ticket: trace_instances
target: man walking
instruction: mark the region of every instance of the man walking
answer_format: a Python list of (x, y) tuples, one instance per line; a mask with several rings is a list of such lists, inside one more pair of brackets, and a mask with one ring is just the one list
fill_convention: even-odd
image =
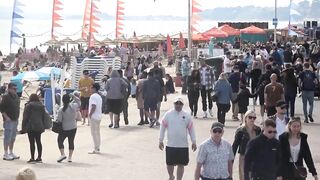
[(284, 90), (283, 86), (279, 83), (277, 81), (277, 74), (273, 73), (270, 77), (271, 83), (270, 83), (265, 87), (264, 92), (265, 105), (267, 112), (267, 116), (271, 116), (275, 114), (276, 114), (276, 103), (280, 100), (284, 100)]
[(182, 92), (180, 93), (185, 94), (187, 93), (187, 88), (188, 76), (190, 76), (190, 71), (191, 67), (188, 59), (189, 58), (188, 56), (184, 56), (182, 59), (181, 66), (181, 73), (183, 81), (182, 88)]
[[(83, 73), (83, 77), (81, 78), (80, 79), (78, 83), (78, 88), (80, 92), (81, 108), (81, 113), (83, 120), (83, 126), (86, 122), (86, 119), (88, 115), (88, 111), (89, 101), (91, 93), (91, 88), (94, 82), (92, 78), (89, 76), (89, 72), (88, 70), (84, 70)], [(88, 120), (88, 124), (89, 126), (89, 122)]]
[(167, 131), (167, 135), (166, 158), (167, 169), (169, 176), (169, 180), (174, 180), (175, 178), (173, 174), (174, 172), (174, 166), (178, 166), (177, 171), (177, 180), (182, 180), (183, 175), (184, 171), (184, 166), (188, 165), (189, 161), (188, 136), (187, 138), (188, 133), (189, 134), (192, 142), (192, 149), (194, 152), (197, 148), (196, 143), (196, 138), (192, 120), (190, 114), (186, 112), (182, 109), (184, 104), (182, 98), (176, 98), (174, 101), (174, 108), (166, 112), (161, 123), (160, 130), (159, 146), (160, 150), (164, 150), (164, 145), (163, 141), (164, 141), (165, 132)]
[[(122, 100), (122, 106), (121, 110), (122, 109), (125, 125), (128, 125), (129, 124), (128, 117), (128, 98), (130, 97), (131, 87), (129, 80), (123, 77), (123, 72), (122, 70), (118, 70), (118, 72), (120, 76), (120, 77), (127, 85), (125, 89), (124, 88), (124, 92), (122, 92), (124, 97)], [(118, 123), (120, 120), (120, 116), (119, 114), (119, 118)]]
[(285, 117), (287, 109), (287, 104), (282, 100), (281, 100), (277, 102), (276, 107), (276, 114), (272, 116), (269, 117), (269, 119), (271, 119), (275, 121), (276, 123), (276, 131), (277, 129), (276, 139), (279, 139), (279, 136), (285, 132), (287, 128), (287, 124), (289, 120), (289, 118)]
[(226, 141), (222, 138), (224, 132), (223, 128), (225, 128), (223, 124), (219, 122), (212, 123), (211, 132), (211, 137), (203, 142), (200, 146), (197, 158), (197, 164), (195, 172), (195, 180), (200, 180), (200, 176), (202, 180), (210, 180), (214, 179), (219, 180), (227, 180), (232, 179), (233, 171), (232, 173), (233, 165), (234, 155), (231, 144)]
[(21, 158), (13, 153), (14, 144), (16, 137), (18, 122), (20, 111), (20, 100), (17, 94), (17, 85), (13, 83), (9, 83), (8, 86), (8, 93), (3, 96), (0, 105), (0, 110), (2, 114), (4, 122), (3, 121), (4, 133), (4, 140), (3, 138), (4, 151), (3, 160), (12, 160)]
[(101, 137), (100, 136), (100, 124), (102, 117), (102, 99), (98, 92), (100, 88), (100, 87), (99, 83), (94, 83), (92, 86), (92, 93), (94, 93), (90, 96), (89, 103), (89, 118), (91, 122), (91, 134), (93, 139), (94, 145), (94, 150), (91, 152), (88, 153), (92, 154), (99, 154), (100, 152)]
[[(246, 78), (244, 73), (239, 71), (239, 68), (236, 64), (233, 69), (234, 71), (235, 72), (231, 73), (228, 79), (229, 83), (231, 84), (232, 90), (232, 100), (238, 99), (237, 98), (239, 92), (240, 86), (240, 84), (246, 84)], [(237, 101), (232, 103), (232, 108), (233, 116), (232, 116), (234, 120), (239, 120), (238, 116), (239, 108)]]
[(208, 98), (209, 108), (209, 113), (211, 117), (213, 116), (212, 109), (213, 106), (211, 96), (212, 88), (213, 90), (214, 76), (213, 69), (209, 66), (206, 63), (204, 59), (200, 59), (200, 64), (201, 66), (199, 70), (200, 72), (200, 79), (201, 83), (200, 87), (202, 102), (202, 107), (204, 114), (204, 118), (207, 118), (207, 109), (208, 109), (207, 104), (207, 100)]
[[(314, 94), (314, 92), (317, 82), (318, 84), (317, 79), (315, 73), (309, 70), (310, 68), (310, 64), (308, 63), (304, 63), (304, 70), (300, 73), (298, 83), (302, 91), (302, 95), (303, 109), (305, 118), (304, 122), (307, 123), (308, 123), (310, 119), (310, 122), (314, 122), (314, 120), (312, 116), (313, 112)], [(307, 108), (307, 107), (307, 103), (309, 103), (309, 112)]]
[(245, 157), (244, 172), (245, 180), (282, 180), (281, 176), (279, 176), (280, 172), (278, 172), (280, 168), (281, 158), (281, 153), (279, 140), (275, 139), (275, 135), (277, 134), (275, 121), (271, 119), (264, 120), (264, 126), (263, 133), (254, 139), (249, 142), (246, 149)]
[(142, 94), (144, 102), (144, 108), (146, 115), (150, 120), (150, 128), (152, 128), (157, 121), (155, 115), (155, 113), (157, 109), (157, 105), (160, 95), (161, 97), (160, 85), (159, 81), (154, 78), (153, 72), (149, 72), (148, 77), (148, 78), (143, 84), (143, 89)]

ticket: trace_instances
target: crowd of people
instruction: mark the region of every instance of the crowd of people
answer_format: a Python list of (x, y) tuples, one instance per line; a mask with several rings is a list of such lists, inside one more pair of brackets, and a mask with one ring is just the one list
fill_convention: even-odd
[[(210, 67), (207, 60), (201, 57), (199, 59), (200, 64), (191, 68), (189, 57), (183, 57), (181, 63), (182, 89), (181, 94), (187, 94), (190, 113), (182, 108), (185, 104), (183, 98), (179, 97), (174, 100), (174, 108), (168, 111), (160, 118), (161, 103), (167, 100), (167, 93), (175, 93), (173, 79), (157, 61), (153, 62), (153, 67), (147, 68), (140, 56), (136, 60), (138, 64), (128, 61), (124, 70), (110, 69), (101, 82), (95, 82), (89, 75), (89, 71), (84, 70), (76, 92), (63, 95), (60, 109), (56, 120), (62, 124), (62, 129), (58, 134), (57, 141), (61, 156), (57, 159), (58, 163), (66, 160), (72, 164), (72, 156), (75, 148), (74, 141), (77, 131), (77, 121), (82, 121), (83, 125), (87, 124), (90, 128), (93, 144), (93, 149), (89, 154), (99, 154), (101, 150), (100, 124), (104, 113), (108, 114), (110, 119), (109, 128), (120, 129), (122, 113), (125, 126), (130, 123), (128, 112), (129, 105), (127, 100), (131, 97), (136, 99), (140, 117), (139, 126), (147, 125), (151, 128), (155, 126), (160, 126), (159, 148), (166, 151), (166, 161), (168, 173), (170, 180), (183, 178), (184, 168), (189, 162), (188, 134), (192, 142), (191, 149), (198, 152), (194, 179), (210, 180), (214, 179), (225, 180), (233, 178), (233, 164), (235, 156), (239, 154), (239, 180), (278, 180), (305, 179), (306, 170), (303, 166), (303, 159), (314, 179), (318, 179), (307, 139), (307, 135), (301, 131), (302, 121), (306, 123), (313, 122), (313, 105), (315, 93), (319, 93), (318, 78), (318, 70), (320, 66), (319, 48), (315, 43), (298, 46), (291, 41), (283, 45), (259, 44), (253, 45), (243, 49), (243, 54), (235, 55), (226, 50), (223, 60), (222, 72), (217, 78), (215, 72), (217, 67)], [(45, 129), (45, 108), (36, 94), (31, 94), (23, 112), (21, 133), (27, 133), (30, 144), (30, 153), (31, 157), (28, 163), (42, 163), (42, 152), (41, 135)], [(4, 160), (12, 160), (20, 158), (13, 150), (18, 124), (20, 109), (20, 100), (16, 82), (12, 82), (8, 84), (7, 94), (3, 95), (0, 105), (0, 110), (4, 118)], [(218, 122), (213, 123), (210, 129), (211, 136), (197, 147), (195, 130), (193, 119), (198, 119), (198, 103), (200, 95), (203, 114), (203, 118), (213, 117), (215, 102)], [(225, 130), (226, 114), (231, 108), (232, 114), (232, 119), (240, 122), (240, 127), (236, 130), (233, 144), (221, 138)], [(295, 113), (295, 102), (297, 95), (301, 95), (302, 99), (304, 116), (302, 120)], [(256, 122), (257, 118), (256, 107), (259, 98), (260, 112), (260, 122)], [(68, 139), (69, 155), (64, 152), (64, 139)], [(253, 98), (254, 110), (249, 107), (250, 98)], [(178, 166), (176, 178), (174, 174), (174, 166)], [(165, 148), (164, 143), (166, 132), (168, 141)], [(35, 143), (37, 147), (38, 155), (35, 159)]]

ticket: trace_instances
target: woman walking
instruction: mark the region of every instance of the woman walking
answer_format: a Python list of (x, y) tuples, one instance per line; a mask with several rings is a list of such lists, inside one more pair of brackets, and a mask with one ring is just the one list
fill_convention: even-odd
[(310, 148), (307, 139), (308, 135), (302, 132), (301, 131), (301, 121), (299, 117), (296, 117), (291, 119), (288, 124), (288, 131), (282, 134), (279, 138), (281, 146), (282, 154), (282, 160), (280, 172), (282, 173), (283, 180), (304, 180), (307, 178), (302, 177), (301, 174), (307, 175), (307, 170), (303, 167), (304, 161), (315, 180), (318, 180), (317, 173), (314, 164)]
[(226, 113), (230, 110), (230, 102), (232, 99), (232, 89), (230, 84), (227, 79), (227, 74), (225, 73), (221, 73), (217, 82), (213, 90), (217, 99), (216, 103), (217, 107), (217, 117), (219, 122), (223, 124), (225, 124), (225, 117)]
[(292, 68), (290, 64), (286, 64), (286, 66), (282, 74), (282, 78), (284, 87), (285, 100), (287, 105), (287, 115), (289, 118), (289, 108), (290, 110), (290, 117), (294, 117), (295, 111), (295, 101), (297, 93), (298, 85), (298, 81), (294, 73), (294, 69)]
[[(21, 134), (22, 133), (27, 133), (28, 135), (29, 142), (30, 146), (30, 151), (31, 157), (29, 161), (26, 162), (28, 163), (41, 163), (42, 161), (42, 150), (41, 135), (44, 131), (45, 130), (44, 123), (45, 109), (44, 105), (40, 102), (39, 97), (35, 94), (31, 94), (29, 98), (29, 100), (24, 109)], [(38, 155), (36, 159), (35, 158), (35, 142), (37, 146)]]
[(246, 147), (249, 141), (257, 136), (261, 133), (261, 128), (255, 125), (256, 115), (254, 111), (253, 110), (249, 110), (245, 113), (244, 120), (244, 124), (238, 128), (235, 134), (235, 138), (233, 143), (232, 146), (234, 155), (236, 156), (237, 150), (239, 154), (239, 180), (244, 180), (244, 157), (246, 149)]
[[(61, 155), (59, 159), (57, 160), (58, 164), (67, 158), (64, 151), (64, 141), (67, 137), (68, 139), (69, 149), (68, 162), (72, 162), (72, 156), (74, 149), (74, 141), (77, 129), (76, 116), (77, 111), (80, 107), (80, 99), (75, 96), (71, 94), (65, 94), (62, 99), (63, 105), (64, 106), (59, 109), (58, 114), (57, 121), (62, 123), (62, 132), (59, 133), (58, 138), (58, 145)], [(73, 102), (71, 101), (71, 97), (73, 98)]]
[(193, 117), (197, 118), (198, 105), (198, 101), (200, 94), (200, 75), (199, 70), (194, 70), (191, 72), (191, 76), (188, 79), (187, 83), (188, 95), (189, 106), (191, 111), (191, 116), (195, 116)]

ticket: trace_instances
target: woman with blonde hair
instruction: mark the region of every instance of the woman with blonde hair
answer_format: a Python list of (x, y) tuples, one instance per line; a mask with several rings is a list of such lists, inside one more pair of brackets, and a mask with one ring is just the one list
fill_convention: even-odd
[(37, 179), (35, 173), (31, 168), (27, 167), (26, 167), (24, 168), (23, 168), (20, 170), (18, 172), (15, 179), (18, 180), (35, 180)]
[(261, 133), (261, 128), (255, 125), (256, 115), (256, 114), (253, 110), (249, 110), (245, 113), (244, 118), (244, 122), (237, 130), (235, 134), (235, 138), (233, 143), (232, 146), (235, 157), (238, 149), (239, 157), (239, 178), (240, 180), (244, 180), (244, 157), (246, 149), (248, 142), (257, 136)]
[(283, 180), (305, 180), (307, 175), (307, 169), (303, 165), (303, 160), (307, 166), (310, 173), (311, 173), (315, 180), (318, 180), (317, 173), (314, 164), (310, 148), (307, 139), (308, 135), (302, 132), (301, 131), (301, 121), (299, 117), (294, 117), (289, 122), (287, 126), (288, 128), (287, 132), (283, 133), (279, 138), (281, 147), (282, 155), (282, 159), (280, 171), (283, 178)]

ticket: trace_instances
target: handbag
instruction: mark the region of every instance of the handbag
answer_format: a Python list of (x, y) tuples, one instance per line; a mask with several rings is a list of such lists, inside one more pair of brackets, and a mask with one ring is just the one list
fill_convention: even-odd
[(43, 124), (45, 129), (49, 129), (52, 128), (52, 120), (50, 116), (46, 111), (44, 108), (43, 119)]
[(213, 102), (216, 102), (218, 99), (218, 91), (212, 91), (211, 94), (211, 98)]
[[(307, 175), (308, 173), (306, 168), (302, 166), (295, 166), (297, 165), (293, 162), (293, 167), (294, 165), (293, 172), (294, 178), (307, 178)], [(292, 157), (290, 158), (293, 160)]]
[(62, 122), (57, 121), (53, 121), (52, 126), (52, 131), (59, 134), (60, 133), (63, 131), (62, 126)]

